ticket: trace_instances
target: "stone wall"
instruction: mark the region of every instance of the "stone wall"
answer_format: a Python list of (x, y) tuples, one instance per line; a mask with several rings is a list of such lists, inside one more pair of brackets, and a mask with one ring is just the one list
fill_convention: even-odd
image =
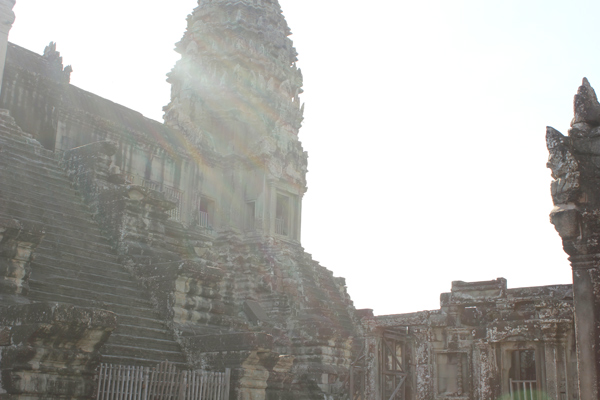
[(370, 339), (373, 344), (370, 350), (373, 360), (369, 370), (377, 376), (369, 378), (371, 399), (385, 398), (389, 390), (381, 379), (388, 367), (381, 348), (394, 337), (402, 346), (402, 361), (407, 377), (402, 390), (407, 399), (454, 399), (487, 400), (509, 395), (511, 379), (529, 381), (542, 393), (552, 399), (577, 399), (577, 370), (576, 366), (572, 290), (570, 285), (507, 289), (506, 280), (501, 278), (493, 281), (467, 283), (459, 281), (452, 283), (452, 292), (441, 294), (441, 310), (368, 318), (372, 323)]
[(98, 350), (106, 341), (116, 326), (115, 314), (102, 310), (81, 308), (71, 305), (53, 303), (34, 303), (30, 304), (0, 307), (0, 329), (2, 337), (0, 341), (0, 394), (3, 399), (95, 399), (96, 389), (96, 369), (100, 361)]
[(213, 369), (232, 368), (233, 392), (237, 398), (279, 398), (292, 395), (300, 397), (321, 398), (323, 394), (337, 397), (342, 396), (352, 353), (351, 345), (357, 321), (343, 279), (334, 278), (332, 273), (318, 264), (296, 243), (263, 236), (247, 236), (235, 229), (211, 233), (193, 226), (187, 228), (169, 219), (168, 210), (174, 206), (160, 192), (127, 183), (110, 162), (116, 146), (102, 141), (65, 152), (65, 167), (119, 253), (121, 262), (151, 291), (156, 305), (178, 337), (190, 360), (198, 367)]

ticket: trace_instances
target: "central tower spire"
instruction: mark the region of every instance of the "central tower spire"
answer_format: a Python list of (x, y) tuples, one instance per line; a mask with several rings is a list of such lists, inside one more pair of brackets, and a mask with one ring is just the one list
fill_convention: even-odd
[(290, 32), (277, 0), (200, 0), (199, 5), (188, 18), (187, 30), (182, 40), (177, 44), (176, 50), (183, 56), (169, 75), (169, 81), (172, 85), (171, 102), (165, 109), (165, 124), (180, 129), (198, 144), (211, 147), (221, 154), (244, 153), (266, 136), (297, 135), (302, 119), (302, 108), (299, 101), (302, 83), (301, 71), (295, 65), (297, 54), (289, 37)]
[(219, 191), (199, 207), (202, 213), (208, 213), (210, 203), (220, 210), (222, 228), (232, 227), (266, 234), (284, 236), (299, 242), (301, 200), (306, 188), (307, 157), (297, 137), (303, 117), (299, 96), (302, 92), (302, 74), (296, 66), (297, 54), (289, 37), (290, 32), (277, 0), (199, 0), (198, 6), (188, 18), (186, 32), (175, 48), (182, 56), (168, 76), (171, 86), (171, 102), (165, 108), (164, 123), (184, 133), (200, 154), (209, 155), (214, 161), (202, 174), (206, 177), (216, 174), (219, 185), (212, 192)]

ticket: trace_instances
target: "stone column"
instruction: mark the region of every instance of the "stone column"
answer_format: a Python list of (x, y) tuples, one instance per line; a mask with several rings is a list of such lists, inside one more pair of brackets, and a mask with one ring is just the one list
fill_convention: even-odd
[(475, 344), (474, 349), (473, 359), (478, 367), (474, 369), (474, 374), (473, 381), (474, 385), (473, 392), (476, 399), (493, 399), (500, 398), (500, 392), (501, 392), (499, 379), (500, 373), (498, 370), (498, 362), (496, 358), (496, 352), (493, 344), (482, 341)]
[(365, 328), (365, 385), (364, 400), (381, 400), (379, 381), (379, 348), (381, 340), (381, 332), (377, 328), (375, 320), (367, 317), (363, 319), (363, 324)]
[(549, 398), (554, 399), (559, 399), (561, 381), (559, 360), (560, 362), (558, 327), (556, 323), (543, 323), (541, 327), (543, 333), (544, 343), (544, 357), (545, 363), (544, 367), (545, 375), (545, 391)]
[(564, 250), (569, 256), (573, 273), (573, 287), (574, 295), (579, 384), (579, 400), (598, 400), (598, 383), (600, 379), (600, 106), (595, 93), (585, 77), (574, 100), (575, 117), (572, 121), (568, 137), (550, 127), (547, 128), (546, 140), (550, 155), (547, 166), (552, 170), (553, 181), (551, 185), (552, 198), (555, 206), (551, 213), (550, 218), (562, 239)]
[(0, 91), (1, 91), (4, 68), (6, 59), (6, 55), (8, 44), (8, 36), (10, 29), (11, 29), (15, 19), (14, 11), (12, 10), (17, 0), (0, 0)]

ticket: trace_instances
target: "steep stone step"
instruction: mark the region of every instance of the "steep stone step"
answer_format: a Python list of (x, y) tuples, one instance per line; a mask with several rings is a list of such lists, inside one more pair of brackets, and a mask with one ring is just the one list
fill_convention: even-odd
[(113, 255), (107, 256), (106, 259), (99, 259), (92, 257), (87, 257), (95, 255), (82, 251), (78, 254), (69, 251), (73, 249), (65, 246), (53, 247), (55, 246), (49, 247), (46, 243), (42, 242), (38, 247), (37, 254), (43, 255), (58, 260), (69, 262), (75, 264), (90, 263), (98, 267), (107, 269), (107, 272), (111, 271), (110, 264), (117, 264), (117, 258)]
[[(32, 203), (40, 208), (40, 201), (47, 201), (52, 209), (58, 209), (62, 211), (61, 206), (64, 207), (65, 203), (71, 203), (78, 206), (87, 208), (78, 193), (72, 189), (70, 185), (63, 183), (54, 185), (52, 182), (44, 182), (43, 179), (37, 180), (32, 179), (25, 174), (4, 173), (5, 170), (0, 168), (0, 184), (6, 187), (6, 191), (4, 195), (7, 199), (12, 199), (16, 193), (22, 196), (21, 201)], [(63, 202), (57, 202), (60, 198)], [(45, 208), (45, 203), (41, 207)]]
[(93, 259), (86, 259), (89, 261), (73, 262), (66, 261), (59, 258), (53, 257), (49, 255), (44, 251), (40, 252), (39, 251), (34, 254), (34, 259), (33, 264), (44, 268), (48, 266), (75, 274), (80, 274), (85, 273), (89, 274), (93, 277), (98, 276), (103, 276), (121, 281), (128, 281), (131, 277), (130, 273), (119, 265)]
[(99, 227), (95, 226), (94, 229), (84, 229), (86, 225), (82, 222), (76, 225), (70, 224), (66, 221), (59, 226), (53, 224), (54, 221), (47, 218), (45, 220), (38, 218), (32, 218), (32, 214), (27, 214), (25, 210), (20, 209), (17, 204), (9, 204), (8, 207), (0, 196), (0, 216), (6, 218), (12, 219), (14, 218), (26, 222), (42, 222), (45, 228), (46, 233), (53, 233), (58, 236), (70, 237), (75, 233), (79, 239), (88, 241), (91, 243), (108, 243), (108, 239), (103, 236)]
[(142, 326), (140, 324), (132, 325), (128, 324), (127, 318), (119, 315), (119, 324), (118, 326), (119, 334), (135, 337), (141, 337), (152, 338), (160, 340), (165, 340), (165, 338), (172, 338), (172, 332), (166, 329), (163, 323), (162, 327), (158, 326), (149, 326), (152, 324), (149, 324)]
[(90, 222), (84, 218), (82, 213), (77, 213), (76, 205), (71, 213), (66, 212), (64, 213), (48, 210), (23, 202), (21, 203), (13, 199), (9, 200), (0, 195), (0, 213), (22, 219), (42, 222), (47, 226), (51, 226), (65, 229), (78, 231), (84, 233), (88, 231), (97, 235), (102, 233), (97, 225), (94, 229), (84, 229)]
[[(131, 315), (125, 314), (118, 314), (119, 324), (123, 324), (124, 328), (120, 332), (129, 334), (133, 336), (133, 331), (129, 328), (134, 326), (140, 328), (140, 333), (135, 334), (138, 336), (146, 336), (143, 333), (145, 329), (152, 329), (158, 331), (163, 331), (167, 329), (165, 323), (155, 318), (149, 318), (142, 316)], [(128, 326), (128, 330), (124, 329)], [(148, 335), (150, 337), (154, 336)]]
[(3, 155), (0, 159), (0, 169), (4, 169), (10, 167), (15, 170), (15, 173), (33, 182), (38, 181), (43, 177), (46, 177), (48, 183), (56, 186), (59, 185), (66, 184), (70, 185), (70, 182), (64, 171), (57, 166), (53, 167), (49, 167), (45, 164), (41, 164), (31, 159), (21, 157), (17, 154), (11, 154), (7, 156), (7, 152), (3, 151), (0, 155)]
[(6, 131), (2, 127), (1, 121), (0, 124), (0, 129), (2, 132), (2, 137), (0, 137), (0, 151), (5, 150), (9, 150), (13, 153), (18, 153), (23, 155), (27, 155), (31, 157), (35, 157), (38, 162), (46, 162), (51, 165), (55, 160), (55, 153), (35, 144), (35, 140), (27, 138), (14, 134), (5, 135)]
[(185, 364), (186, 360), (180, 352), (160, 350), (151, 349), (143, 347), (138, 347), (121, 345), (117, 345), (110, 343), (105, 344), (100, 351), (103, 354), (109, 354), (113, 355), (118, 354), (120, 357), (137, 360), (157, 360), (153, 363), (164, 361), (176, 362), (180, 364)]
[(24, 138), (10, 119), (0, 112), (0, 216), (27, 221), (42, 223), (46, 232), (45, 238), (36, 250), (29, 282), (30, 290), (29, 298), (33, 301), (63, 302), (113, 311), (117, 315), (118, 327), (101, 352), (104, 356), (103, 361), (127, 364), (141, 364), (153, 365), (166, 359), (182, 364), (186, 362), (178, 344), (150, 300), (148, 295), (118, 262), (118, 258), (97, 224), (93, 221), (89, 208), (83, 201), (51, 152), (33, 144), (32, 139)]
[(143, 336), (131, 335), (114, 332), (111, 338), (111, 344), (115, 345), (137, 347), (150, 348), (163, 351), (176, 352), (180, 351), (179, 345), (171, 340), (167, 340), (160, 338), (151, 338)]
[[(54, 212), (64, 214), (71, 214), (75, 213), (76, 217), (87, 219), (88, 207), (79, 201), (79, 198), (74, 197), (70, 199), (65, 196), (61, 196), (57, 193), (49, 192), (41, 186), (30, 186), (24, 181), (20, 182), (12, 178), (10, 182), (6, 176), (0, 176), (0, 184), (6, 189), (2, 194), (2, 198), (6, 201), (16, 202), (20, 204), (37, 208), (49, 212)], [(58, 192), (70, 191), (70, 187), (61, 187)], [(63, 202), (57, 202), (56, 198), (62, 198)], [(67, 204), (76, 208), (68, 209)], [(19, 197), (15, 197), (18, 192)]]
[(36, 264), (36, 272), (35, 277), (30, 277), (35, 281), (40, 281), (49, 284), (54, 284), (67, 287), (76, 287), (104, 295), (109, 294), (117, 296), (131, 297), (135, 297), (139, 295), (139, 290), (133, 287), (132, 283), (124, 280), (116, 283), (114, 281), (109, 284), (93, 280), (85, 280), (80, 278), (80, 275), (73, 275), (57, 274), (51, 271), (51, 266), (45, 266), (42, 268), (41, 264)]
[[(85, 288), (69, 286), (32, 279), (35, 271), (32, 267), (32, 277), (29, 282), (31, 291), (35, 290), (47, 293), (55, 293), (60, 296), (69, 297), (76, 300), (79, 304), (87, 303), (94, 304), (101, 303), (126, 305), (133, 308), (149, 306), (148, 301), (142, 298), (123, 293), (118, 294), (105, 292), (97, 292), (89, 290)], [(115, 292), (120, 291), (119, 288), (115, 288)]]
[(57, 262), (57, 260), (48, 261), (48, 257), (44, 256), (36, 255), (34, 263), (46, 274), (67, 275), (71, 274), (79, 280), (100, 283), (107, 285), (116, 285), (127, 284), (131, 285), (130, 280), (131, 278), (129, 273), (125, 271), (119, 271), (106, 268), (96, 268), (78, 264), (71, 263), (67, 265), (63, 262)]
[[(56, 256), (60, 255), (64, 259), (73, 261), (80, 257), (95, 259), (102, 257), (107, 253), (87, 248), (81, 248), (71, 244), (49, 241), (45, 240), (37, 247), (48, 250), (50, 255), (54, 254)], [(103, 261), (108, 261), (112, 263), (116, 263), (118, 258), (114, 255), (110, 254), (105, 259), (99, 258)]]
[[(138, 358), (122, 357), (118, 355), (109, 354), (103, 353), (103, 350), (101, 349), (102, 358), (102, 362), (111, 364), (124, 365), (138, 365), (148, 367), (153, 367), (161, 363), (165, 359), (158, 360), (143, 358)], [(182, 362), (175, 362), (170, 360), (175, 364), (177, 368), (182, 369), (186, 369), (190, 366)]]
[[(126, 327), (134, 326), (138, 328), (137, 335), (143, 337), (157, 337), (157, 332), (162, 332), (158, 338), (165, 338), (166, 327), (164, 323), (157, 318), (155, 310), (140, 306), (136, 307), (126, 304), (116, 304), (104, 301), (100, 301), (75, 297), (68, 294), (59, 294), (53, 291), (48, 292), (39, 287), (33, 287), (29, 297), (31, 300), (38, 301), (58, 302), (72, 304), (77, 304), (86, 307), (94, 307), (114, 312), (117, 316), (119, 325), (118, 329), (124, 333), (130, 332), (120, 327), (121, 323)], [(148, 329), (152, 330), (148, 335), (143, 333)]]
[[(31, 149), (29, 145), (20, 141), (11, 139), (7, 140), (4, 136), (0, 138), (0, 153), (7, 153), (16, 160), (30, 160), (31, 164), (38, 165), (48, 170), (55, 170), (57, 171), (62, 170), (61, 160), (56, 159), (57, 155), (53, 152), (42, 148)], [(67, 178), (65, 176), (60, 178)]]
[(53, 232), (46, 232), (44, 238), (44, 242), (51, 246), (59, 246), (67, 245), (82, 249), (88, 249), (95, 252), (107, 253), (111, 253), (113, 249), (112, 248), (107, 241), (93, 242), (80, 238), (77, 234), (77, 232), (72, 232), (75, 234), (69, 236), (57, 234)]

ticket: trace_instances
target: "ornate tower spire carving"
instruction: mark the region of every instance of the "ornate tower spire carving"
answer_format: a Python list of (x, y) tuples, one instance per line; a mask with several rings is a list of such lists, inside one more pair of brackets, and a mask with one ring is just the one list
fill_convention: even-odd
[(255, 230), (299, 240), (300, 230), (301, 199), (306, 189), (307, 157), (297, 136), (303, 117), (303, 109), (299, 96), (302, 92), (302, 73), (296, 66), (297, 54), (289, 37), (291, 33), (277, 0), (199, 0), (199, 5), (188, 18), (186, 32), (175, 48), (182, 56), (168, 76), (171, 86), (171, 102), (165, 108), (164, 123), (183, 132), (202, 155), (213, 154), (220, 162), (214, 163), (209, 169), (199, 166), (205, 177), (214, 173), (232, 178), (222, 183), (219, 193), (211, 195), (209, 186), (198, 187), (198, 192), (209, 199), (220, 211), (220, 226), (244, 229), (249, 224)]
[(289, 38), (290, 32), (277, 0), (200, 0), (199, 5), (188, 18), (187, 30), (182, 40), (177, 44), (176, 50), (183, 56), (169, 75), (169, 81), (172, 85), (171, 103), (165, 108), (165, 124), (179, 128), (198, 144), (211, 147), (223, 154), (247, 152), (247, 147), (258, 144), (266, 136), (297, 135), (301, 124), (303, 111), (299, 99), (302, 83), (301, 71), (295, 65), (297, 54)]

